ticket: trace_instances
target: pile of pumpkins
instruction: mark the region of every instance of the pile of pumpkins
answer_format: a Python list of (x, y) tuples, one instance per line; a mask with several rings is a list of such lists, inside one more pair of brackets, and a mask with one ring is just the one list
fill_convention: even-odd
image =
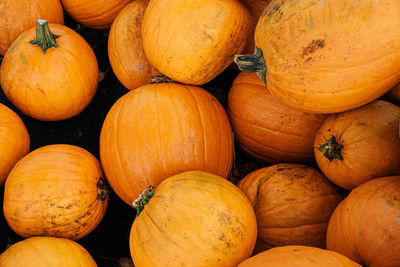
[[(4, 187), (4, 215), (10, 227), (26, 240), (14, 244), (0, 255), (0, 266), (97, 266), (92, 257), (77, 241), (94, 230), (106, 214), (110, 189), (138, 211), (130, 232), (130, 250), (134, 266), (352, 266), (391, 267), (400, 266), (400, 147), (399, 128), (400, 72), (400, 2), (391, 0), (316, 0), (120, 0), (104, 1), (74, 0), (34, 0), (28, 1), (0, 0), (0, 54), (4, 55), (1, 65), (0, 79), (2, 90), (15, 107), (27, 116), (44, 121), (64, 120), (80, 114), (89, 104), (97, 90), (99, 71), (95, 54), (87, 42), (75, 31), (63, 25), (65, 12), (78, 23), (93, 30), (108, 31), (108, 56), (114, 74), (129, 91), (113, 104), (104, 121), (99, 140), (100, 160), (79, 146), (63, 144), (49, 145), (30, 151), (29, 133), (17, 114), (0, 103), (0, 180)], [(214, 79), (227, 68), (236, 68), (242, 70), (230, 87), (226, 109), (210, 92), (200, 87)], [(265, 167), (249, 172), (237, 185), (228, 180), (235, 160), (235, 145)]]

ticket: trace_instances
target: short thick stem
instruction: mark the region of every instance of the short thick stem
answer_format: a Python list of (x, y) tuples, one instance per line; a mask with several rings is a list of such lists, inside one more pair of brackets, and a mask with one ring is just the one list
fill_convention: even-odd
[(97, 184), (97, 200), (101, 200), (104, 203), (108, 196), (109, 196), (109, 192), (110, 192), (108, 187), (104, 179), (105, 178), (100, 177), (100, 178)]
[(261, 48), (260, 50), (256, 45), (254, 54), (250, 55), (235, 55), (234, 60), (234, 61), (238, 66), (241, 71), (246, 72), (255, 72), (261, 78), (265, 85), (266, 83), (266, 75), (267, 69), (263, 55)]
[(330, 139), (325, 142), (319, 147), (319, 151), (330, 161), (335, 160), (333, 159), (338, 159), (343, 161), (343, 158), (341, 154), (341, 150), (343, 149), (343, 145), (338, 144), (334, 136), (333, 135)]
[(149, 202), (151, 198), (154, 194), (154, 190), (153, 192), (154, 187), (150, 185), (146, 189), (142, 191), (138, 198), (134, 201), (133, 201), (132, 205), (136, 210), (136, 217), (139, 216), (139, 215), (144, 208), (145, 205)]
[(49, 28), (48, 23), (47, 21), (43, 19), (39, 19), (38, 21), (37, 19), (36, 30), (36, 39), (33, 40), (28, 43), (40, 45), (38, 46), (42, 49), (45, 54), (47, 50), (47, 49), (53, 47), (59, 47), (59, 46), (56, 42), (56, 38), (60, 37), (59, 36), (52, 33)]

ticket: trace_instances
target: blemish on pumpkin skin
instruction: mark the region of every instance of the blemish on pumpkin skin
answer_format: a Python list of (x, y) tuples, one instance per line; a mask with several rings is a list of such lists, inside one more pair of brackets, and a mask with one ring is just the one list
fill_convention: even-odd
[[(303, 58), (319, 49), (323, 48), (325, 45), (325, 40), (321, 39), (317, 39), (319, 40), (312, 40), (310, 44), (306, 47), (303, 49), (302, 56)], [(307, 60), (310, 60), (311, 58), (312, 57), (308, 57)]]

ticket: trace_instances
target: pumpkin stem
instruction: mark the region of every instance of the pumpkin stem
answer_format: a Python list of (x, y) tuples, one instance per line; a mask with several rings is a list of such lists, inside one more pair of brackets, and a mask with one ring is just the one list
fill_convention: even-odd
[(154, 190), (153, 192), (154, 187), (150, 185), (146, 189), (142, 191), (137, 199), (133, 201), (132, 205), (136, 210), (136, 217), (138, 217), (141, 212), (144, 208), (144, 207), (149, 201), (154, 194)]
[(38, 44), (40, 48), (42, 48), (43, 52), (46, 53), (47, 49), (51, 47), (58, 47), (60, 46), (56, 43), (55, 39), (59, 37), (58, 35), (53, 34), (50, 30), (48, 26), (48, 22), (46, 20), (42, 19), (38, 19), (37, 21), (36, 28), (36, 39), (33, 40), (28, 43), (34, 44)]
[(159, 75), (151, 77), (150, 83), (152, 84), (156, 83), (156, 84), (160, 83), (164, 83), (175, 82), (175, 81), (162, 74)]
[(108, 196), (110, 191), (103, 177), (100, 177), (99, 181), (97, 183), (97, 200), (101, 200), (104, 203)]
[(338, 144), (334, 136), (333, 135), (330, 139), (325, 142), (319, 147), (319, 151), (321, 151), (324, 156), (330, 161), (331, 161), (334, 159), (338, 159), (343, 161), (343, 158), (341, 154), (341, 150), (343, 149), (343, 145)]
[(262, 79), (265, 85), (266, 83), (266, 75), (267, 69), (263, 55), (262, 50), (256, 46), (255, 45), (255, 49), (254, 54), (250, 55), (243, 54), (241, 55), (235, 55), (234, 57), (234, 61), (238, 66), (239, 69), (244, 72), (256, 72), (258, 76)]

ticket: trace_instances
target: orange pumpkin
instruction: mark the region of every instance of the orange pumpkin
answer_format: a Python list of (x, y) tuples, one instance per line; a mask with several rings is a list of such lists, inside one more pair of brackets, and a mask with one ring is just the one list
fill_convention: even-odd
[(259, 20), (255, 32), (255, 42), (259, 52), (252, 56), (237, 56), (236, 60), (244, 71), (257, 71), (262, 78), (268, 85), (269, 90), (281, 100), (295, 108), (312, 113), (330, 113), (346, 111), (366, 104), (378, 98), (389, 90), (400, 81), (400, 43), (397, 39), (400, 35), (400, 2), (391, 0), (374, 0), (356, 1), (340, 0), (332, 1), (324, 0), (316, 1), (312, 0), (294, 1), (272, 0), (264, 11)]
[(155, 190), (151, 198), (133, 223), (130, 236), (130, 248), (135, 267), (152, 266), (234, 266), (250, 256), (255, 244), (257, 233), (257, 225), (255, 215), (247, 198), (237, 187), (222, 177), (204, 172), (192, 171), (173, 176), (163, 181)]
[(273, 248), (247, 259), (239, 264), (238, 267), (280, 267), (284, 266), (291, 267), (322, 267), (320, 266), (329, 267), (362, 267), (359, 264), (336, 252), (313, 247), (303, 246), (284, 246)]
[(97, 159), (87, 151), (77, 146), (59, 144), (42, 147), (33, 151), (20, 160), (15, 166), (8, 177), (5, 184), (3, 209), (5, 217), (10, 227), (18, 234), (24, 237), (29, 237), (38, 235), (64, 237), (77, 240), (89, 234), (101, 221), (106, 211), (108, 203), (108, 193), (101, 167)]
[(249, 174), (239, 182), (238, 186), (246, 195), (249, 199), (254, 209), (257, 218), (258, 232), (258, 239), (263, 243), (264, 247), (270, 247), (290, 245), (303, 245), (324, 248), (327, 228), (330, 217), (336, 207), (341, 202), (342, 198), (337, 188), (326, 179), (320, 172), (313, 168), (304, 165), (294, 164), (278, 164), (254, 171)]
[(326, 118), (326, 115), (320, 114), (319, 115), (306, 113), (296, 110), (284, 104), (271, 94), (255, 73), (242, 73), (235, 78), (228, 95), (228, 112), (238, 145), (251, 156), (262, 161), (275, 163), (282, 162), (297, 162), (301, 163), (312, 162), (314, 159), (314, 140), (316, 133)]
[(214, 96), (199, 87), (170, 83), (145, 85), (129, 92), (118, 100), (113, 106), (107, 115), (101, 130), (100, 141), (100, 155), (103, 168), (110, 185), (121, 199), (130, 205), (148, 185), (156, 186), (165, 179), (181, 172), (192, 170), (200, 170), (210, 172), (226, 178), (230, 172), (233, 160), (233, 138), (230, 123), (224, 109)]
[(333, 114), (329, 116), (319, 130), (315, 138), (314, 145), (314, 151), (316, 160), (319, 167), (328, 179), (341, 187), (348, 189), (352, 189), (361, 184), (369, 180), (380, 177), (389, 175), (400, 174), (400, 147), (399, 130), (400, 108), (393, 104), (385, 101), (378, 100), (364, 106), (350, 111), (337, 114)]
[(113, 22), (110, 30), (108, 40), (108, 55), (111, 66), (117, 78), (127, 89), (131, 90), (149, 83), (152, 76), (160, 75), (159, 73), (148, 61), (144, 52), (141, 33), (142, 22), (145, 10), (148, 4), (149, 0), (137, 0), (127, 5), (118, 15)]
[(3, 252), (0, 256), (0, 266), (5, 267), (55, 266), (70, 267), (80, 266), (83, 267), (97, 267), (96, 263), (88, 251), (79, 244), (69, 239), (52, 237), (32, 237), (14, 244)]
[(44, 20), (38, 20), (35, 40), (35, 28), (31, 28), (20, 35), (9, 49), (3, 59), (1, 67), (0, 80), (2, 88), (8, 99), (20, 110), (25, 114), (36, 119), (47, 121), (63, 120), (79, 114), (90, 102), (96, 92), (98, 83), (98, 69), (96, 56), (87, 42), (78, 34), (69, 28), (59, 24), (49, 24)]
[(400, 267), (400, 176), (392, 176), (379, 178), (369, 181), (355, 188), (339, 206), (335, 210), (330, 220), (327, 233), (327, 248), (336, 251), (365, 266), (374, 267)]
[(13, 42), (21, 33), (30, 28), (35, 26), (37, 19), (43, 18), (52, 23), (64, 24), (64, 18), (63, 11), (60, 0), (30, 0), (28, 5), (26, 0), (2, 0), (0, 6), (0, 55), (4, 55)]
[(29, 152), (30, 148), (30, 138), (26, 128), (23, 122), (18, 115), (6, 106), (0, 103), (0, 186), (3, 185), (9, 173), (16, 163), (24, 156)]
[(89, 28), (99, 30), (104, 30), (109, 28), (118, 14), (128, 3), (132, 2), (132, 0), (100, 0), (95, 1), (91, 0), (61, 0), (63, 6), (66, 11), (74, 20), (83, 25)]
[(153, 66), (163, 74), (176, 81), (187, 84), (202, 85), (212, 80), (233, 62), (234, 54), (240, 53), (246, 45), (248, 34), (251, 29), (251, 18), (246, 8), (236, 0), (201, 0), (151, 0), (145, 12), (142, 30), (143, 46), (148, 59)]

